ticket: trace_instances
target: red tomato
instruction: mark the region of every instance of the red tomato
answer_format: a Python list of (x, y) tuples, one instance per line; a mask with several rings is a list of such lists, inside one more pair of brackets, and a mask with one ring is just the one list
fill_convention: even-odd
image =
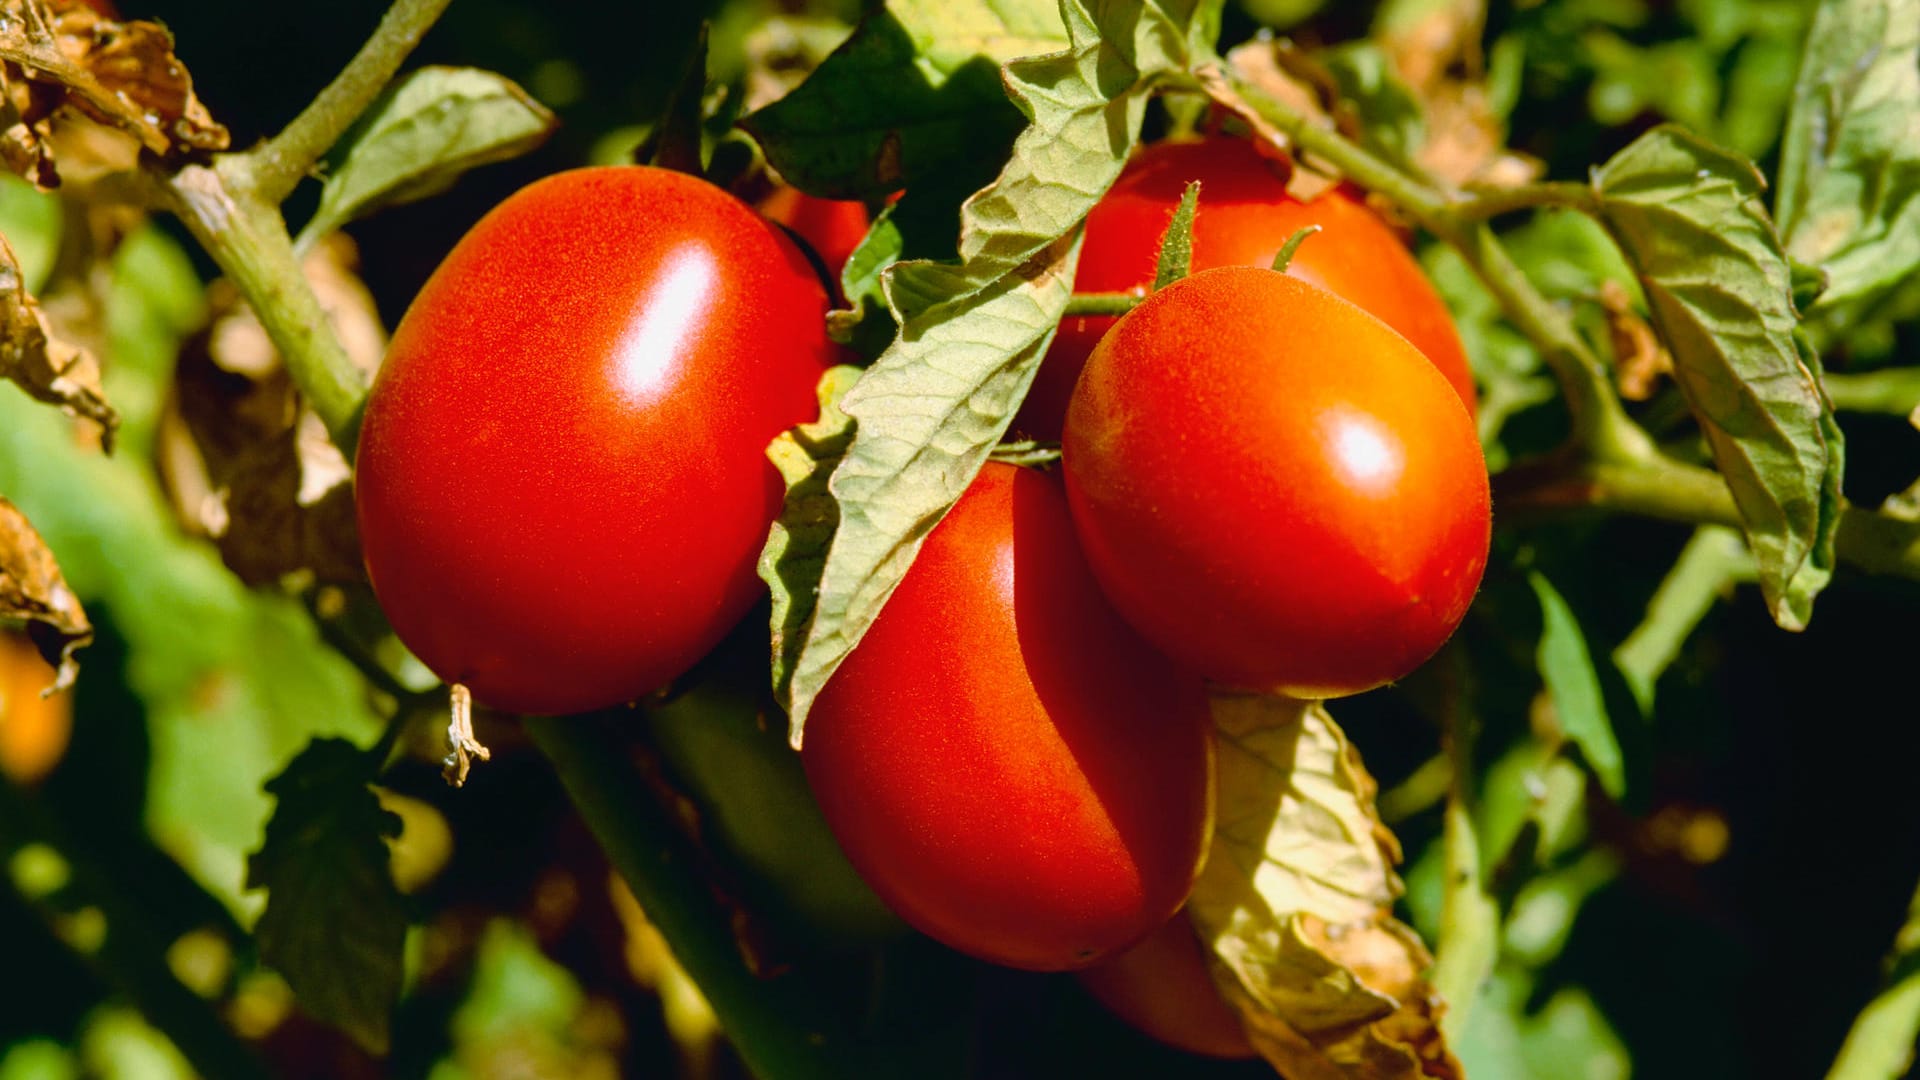
[(20, 784), (35, 784), (51, 772), (67, 750), (72, 731), (73, 692), (68, 689), (46, 698), (41, 695), (55, 681), (56, 673), (44, 660), (25, 631), (0, 629), (0, 776)]
[(560, 173), (517, 192), (478, 223), (429, 280), (398, 327), (368, 402), (357, 457), (356, 499), (367, 566), (375, 590), (401, 639), (442, 678), (467, 684), (478, 700), (501, 710), (553, 714), (617, 704), (659, 688), (711, 648), (760, 593), (754, 562), (785, 489), (762, 452), (775, 435), (818, 414), (814, 386), (830, 353), (823, 322), (828, 299), (799, 249), (745, 204), (698, 178), (646, 167), (608, 167)]
[(810, 245), (819, 256), (836, 285), (847, 260), (869, 230), (870, 220), (864, 204), (856, 200), (832, 200), (812, 196), (788, 186), (781, 186), (757, 203), (761, 213), (792, 230)]
[(959, 950), (993, 962), (1037, 971), (1082, 967), (1141, 938), (1174, 914), (1190, 892), (1211, 826), (1212, 726), (1202, 684), (1147, 647), (1111, 610), (1087, 571), (1055, 478), (991, 462), (933, 533), (874, 625), (826, 686), (811, 714), (802, 755), (812, 790), (848, 857), (881, 897), (910, 924)]
[(1422, 355), (1383, 323), (1331, 293), (1269, 269), (1223, 268), (1194, 275), (1154, 294), (1120, 321), (1091, 355), (1068, 409), (1063, 453), (1068, 493), (1089, 563), (1117, 609), (1168, 654), (1226, 685), (1318, 698), (1355, 693), (1400, 678), (1438, 649), (1462, 618), (1484, 570), (1490, 537), (1489, 485), (1473, 422), (1446, 381)]
[[(1387, 224), (1347, 188), (1335, 188), (1309, 203), (1297, 200), (1250, 140), (1215, 136), (1200, 142), (1162, 142), (1143, 149), (1089, 216), (1075, 287), (1078, 292), (1144, 291), (1154, 278), (1161, 239), (1187, 182), (1202, 182), (1193, 233), (1192, 270), (1236, 265), (1270, 267), (1280, 248), (1299, 230), (1315, 224), (1322, 229), (1297, 248), (1286, 272), (1334, 292), (1380, 318), (1416, 345), (1449, 380), (1471, 413), (1477, 401), (1471, 369), (1449, 312), (1415, 260)], [(1068, 317), (1063, 322), (1014, 426), (1034, 438), (1057, 438), (1076, 379), (1098, 340), (1115, 324), (1113, 317)]]
[(1224, 1003), (1211, 978), (1202, 950), (1188, 919), (1182, 913), (1126, 952), (1077, 974), (1084, 987), (1106, 1007), (1137, 1030), (1176, 1049), (1216, 1058), (1245, 1059), (1255, 1055), (1238, 1016)]

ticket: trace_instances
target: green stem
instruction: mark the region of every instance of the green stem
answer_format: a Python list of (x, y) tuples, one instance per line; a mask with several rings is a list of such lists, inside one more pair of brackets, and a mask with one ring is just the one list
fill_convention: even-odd
[[(116, 880), (110, 864), (90, 857), (35, 800), (0, 775), (0, 872), (22, 848), (39, 843), (57, 852), (68, 867), (74, 905), (92, 907), (104, 917), (106, 932), (97, 949), (75, 950), (102, 979), (128, 997), (154, 1027), (166, 1035), (199, 1074), (215, 1080), (263, 1080), (270, 1074), (245, 1044), (221, 1020), (211, 1005), (182, 984), (165, 962), (169, 944), (151, 924), (136, 881)], [(21, 895), (20, 900), (46, 920), (55, 917), (45, 899)]]
[(1735, 582), (1755, 580), (1754, 561), (1739, 530), (1722, 525), (1700, 525), (1650, 599), (1644, 619), (1612, 653), (1613, 659), (1645, 715), (1651, 713), (1657, 679), (1674, 662), (1688, 636)]
[(400, 66), (445, 9), (451, 0), (395, 0), (372, 35), (332, 82), (280, 133), (240, 157), (246, 159), (252, 193), (263, 203), (278, 206), (388, 85)]
[(359, 410), (367, 388), (366, 377), (348, 356), (294, 254), (284, 222), (275, 205), (252, 195), (244, 157), (225, 157), (210, 167), (191, 164), (165, 180), (163, 189), (171, 207), (244, 296), (286, 362), (289, 373), (338, 446), (351, 455)]
[[(1518, 267), (1476, 209), (1480, 199), (1454, 196), (1378, 157), (1244, 80), (1231, 80), (1231, 88), (1264, 119), (1290, 138), (1300, 151), (1325, 159), (1345, 176), (1388, 197), (1427, 230), (1459, 250), (1468, 263), (1503, 306), (1515, 326), (1537, 346), (1563, 388), (1572, 424), (1572, 440), (1596, 460), (1621, 462), (1648, 459), (1656, 453), (1652, 441), (1629, 419), (1608, 381), (1605, 366), (1573, 326), (1566, 313), (1545, 298)], [(1569, 190), (1556, 185), (1534, 185), (1528, 197), (1570, 199)]]
[(1499, 957), (1501, 918), (1498, 905), (1487, 889), (1482, 875), (1482, 859), (1470, 788), (1477, 719), (1467, 706), (1462, 653), (1454, 648), (1443, 657), (1449, 677), (1445, 709), (1444, 752), (1452, 767), (1443, 822), (1443, 851), (1445, 874), (1441, 919), (1431, 984), (1449, 1006), (1440, 1023), (1448, 1039), (1459, 1040), (1474, 1004)]
[(1575, 209), (1590, 213), (1594, 211), (1596, 202), (1592, 188), (1586, 184), (1569, 181), (1551, 181), (1507, 187), (1470, 189), (1467, 197), (1455, 202), (1451, 212), (1462, 221), (1480, 221), (1511, 212), (1554, 207)]
[(1911, 415), (1920, 405), (1920, 367), (1901, 367), (1856, 374), (1827, 372), (1823, 381), (1836, 410), (1902, 416)]
[(1893, 953), (1888, 959), (1886, 985), (1855, 1019), (1828, 1075), (1828, 1080), (1886, 1080), (1907, 1075), (1914, 1061), (1916, 1036), (1920, 1034), (1920, 891), (1915, 892), (1906, 921), (1897, 934)]
[[(1647, 462), (1626, 463), (1594, 462), (1569, 470), (1562, 461), (1512, 468), (1496, 478), (1496, 506), (1505, 521), (1541, 514), (1594, 508), (1684, 523), (1741, 526), (1739, 513), (1722, 476), (1710, 470), (1659, 458)], [(1910, 521), (1848, 505), (1843, 511), (1835, 544), (1839, 558), (1862, 571), (1920, 580), (1920, 521)]]
[(698, 871), (695, 850), (627, 762), (627, 752), (602, 726), (585, 717), (526, 719), (526, 729), (539, 749), (549, 758), (578, 811), (642, 907), (712, 1005), (730, 1039), (755, 1075), (764, 1078), (844, 1077), (868, 1074), (865, 1053), (827, 1013), (828, 995), (793, 972), (766, 979), (755, 977), (742, 959), (728, 915), (716, 901)]
[(1100, 316), (1115, 317), (1125, 315), (1145, 299), (1145, 295), (1133, 293), (1075, 293), (1070, 298), (1063, 314), (1067, 317), (1095, 317)]

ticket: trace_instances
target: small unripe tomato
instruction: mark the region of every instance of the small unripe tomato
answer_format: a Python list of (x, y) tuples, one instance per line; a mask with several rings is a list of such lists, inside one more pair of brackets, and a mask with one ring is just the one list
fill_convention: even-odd
[(1056, 479), (1032, 471), (990, 462), (933, 533), (872, 627), (824, 688), (809, 719), (802, 756), (811, 787), (845, 853), (878, 894), (908, 923), (959, 951), (996, 963), (1035, 971), (1083, 967), (1136, 941), (1171, 917), (1190, 893), (1210, 830), (1213, 734), (1202, 684), (1148, 647), (1113, 613), (1086, 569)]
[(777, 434), (816, 415), (815, 385), (831, 354), (824, 327), (827, 296), (804, 255), (777, 228), (734, 197), (697, 177), (630, 165), (575, 170), (532, 183), (488, 214), (460, 241), (418, 295), (398, 327), (368, 401), (356, 461), (356, 500), (366, 563), (375, 592), (399, 636), (440, 678), (466, 684), (479, 702), (507, 711), (554, 714), (607, 706), (649, 693), (685, 670), (743, 616), (761, 589), (754, 563), (785, 489), (763, 450)]
[(1068, 495), (1090, 566), (1121, 615), (1168, 654), (1225, 685), (1316, 699), (1356, 693), (1402, 677), (1435, 651), (1463, 618), (1486, 565), (1491, 528), (1488, 478), (1473, 422), (1448, 383), (1416, 349), (1376, 318), (1327, 291), (1271, 270), (1234, 267), (1201, 272), (1156, 292), (1117, 324), (1091, 355), (1070, 403), (1062, 452)]
[[(1202, 183), (1193, 228), (1192, 271), (1231, 266), (1270, 267), (1280, 248), (1300, 229), (1318, 225), (1321, 231), (1305, 240), (1290, 260), (1286, 273), (1328, 289), (1371, 313), (1409, 339), (1451, 383), (1471, 413), (1477, 398), (1471, 368), (1448, 309), (1398, 236), (1350, 187), (1336, 187), (1305, 203), (1292, 195), (1271, 162), (1247, 139), (1217, 136), (1202, 140), (1162, 142), (1143, 148), (1089, 215), (1074, 289), (1081, 293), (1143, 291), (1154, 279), (1161, 239), (1188, 182)], [(1107, 316), (1065, 317), (1013, 427), (1034, 438), (1058, 438), (1071, 392), (1088, 355), (1116, 320)]]
[(1254, 1056), (1254, 1050), (1237, 1015), (1224, 1002), (1211, 979), (1201, 947), (1188, 918), (1182, 913), (1128, 950), (1076, 976), (1091, 995), (1135, 1029), (1176, 1049), (1215, 1058), (1242, 1059)]

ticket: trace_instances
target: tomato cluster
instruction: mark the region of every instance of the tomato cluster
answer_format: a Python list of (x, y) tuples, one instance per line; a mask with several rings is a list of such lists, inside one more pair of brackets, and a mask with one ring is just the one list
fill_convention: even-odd
[[(1464, 614), (1485, 563), (1490, 525), (1487, 481), (1472, 422), (1472, 384), (1446, 312), (1387, 226), (1344, 191), (1299, 203), (1246, 142), (1218, 139), (1146, 150), (1089, 219), (1081, 288), (1144, 291), (1160, 234), (1187, 179), (1202, 180), (1193, 275), (1157, 291), (1118, 321), (1067, 320), (1016, 426), (1063, 441), (1059, 475), (991, 462), (932, 533), (878, 618), (817, 698), (801, 759), (810, 788), (846, 857), (897, 915), (953, 947), (1001, 964), (1040, 970), (1086, 969), (1089, 988), (1140, 1027), (1203, 1053), (1245, 1054), (1237, 1024), (1205, 990), (1205, 965), (1180, 912), (1210, 841), (1214, 758), (1205, 682), (1316, 697), (1354, 693), (1400, 677), (1437, 649)], [(783, 491), (763, 452), (770, 439), (814, 414), (814, 385), (833, 352), (822, 331), (828, 291), (799, 248), (769, 220), (703, 180), (632, 166), (567, 172), (524, 189), (490, 214), (450, 254), (400, 324), (366, 412), (357, 462), (360, 519), (370, 577), (399, 635), (436, 673), (498, 709), (552, 714), (614, 705), (659, 689), (711, 648), (760, 593), (752, 567)], [(791, 198), (762, 205), (842, 262), (865, 211)], [(1284, 275), (1263, 265), (1304, 224), (1323, 226)]]

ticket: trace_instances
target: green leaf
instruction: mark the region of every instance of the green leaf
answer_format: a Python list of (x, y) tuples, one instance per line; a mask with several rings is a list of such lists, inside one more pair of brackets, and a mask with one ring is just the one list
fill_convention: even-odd
[(1196, 180), (1188, 184), (1163, 235), (1159, 249), (1154, 289), (1162, 288), (1187, 276), (1190, 272), (1193, 241), (1192, 231), (1201, 183)]
[(1614, 651), (1612, 657), (1645, 716), (1652, 714), (1657, 679), (1673, 663), (1691, 632), (1736, 583), (1754, 581), (1755, 570), (1751, 556), (1737, 531), (1718, 525), (1700, 525), (1651, 598), (1644, 619)]
[(1829, 288), (1818, 303), (1823, 307), (1872, 301), (1920, 267), (1920, 58), (1920, 0), (1826, 0), (1818, 7), (1808, 36), (1783, 144), (1776, 209), (1790, 255), (1827, 271)]
[(322, 189), (319, 207), (300, 235), (303, 245), (377, 209), (420, 199), (444, 191), (468, 170), (521, 155), (541, 145), (556, 127), (552, 113), (508, 79), (479, 69), (427, 66), (409, 75), (377, 103)]
[(1402, 165), (1411, 164), (1427, 137), (1425, 111), (1421, 103), (1396, 74), (1393, 62), (1378, 44), (1361, 40), (1325, 50), (1319, 57), (1338, 86), (1340, 97), (1351, 105), (1365, 121), (1360, 133), (1362, 145)]
[(1392, 917), (1392, 905), (1402, 888), (1393, 868), (1400, 850), (1374, 810), (1375, 783), (1323, 706), (1283, 697), (1216, 696), (1212, 708), (1219, 737), (1217, 822), (1213, 843), (1186, 910), (1217, 960), (1216, 979), (1228, 1001), (1240, 1011), (1254, 1045), (1282, 1075), (1329, 1078), (1415, 1078), (1429, 1075), (1422, 1066), (1450, 1061), (1435, 1015), (1437, 998), (1423, 978), (1433, 961), (1415, 933)]
[(781, 176), (804, 191), (825, 197), (877, 199), (898, 188), (976, 165), (981, 158), (998, 162), (1023, 125), (1020, 111), (1007, 101), (998, 65), (1018, 57), (1053, 52), (1069, 44), (1054, 0), (891, 0), (866, 18), (849, 39), (798, 88), (742, 121)]
[(995, 182), (965, 203), (957, 265), (918, 261), (898, 262), (882, 277), (888, 304), (901, 328), (898, 338), (843, 398), (842, 408), (858, 425), (828, 484), (840, 515), (819, 576), (813, 616), (793, 661), (788, 701), (792, 737), (798, 746), (813, 698), (870, 625), (933, 527), (966, 488), (1006, 429), (1057, 327), (1071, 292), (1084, 217), (1115, 179), (1138, 133), (1155, 77), (1183, 70), (1193, 57), (1206, 55), (1217, 26), (1217, 2), (1162, 0), (1158, 3), (1099, 5), (1099, 22), (1077, 1), (1063, 6), (1074, 46), (1066, 52), (1010, 62), (1005, 82), (1031, 123), (1015, 142), (1011, 158)]
[(1819, 382), (1818, 359), (1801, 350), (1796, 340), (1792, 272), (1760, 198), (1764, 182), (1749, 161), (1670, 125), (1649, 131), (1594, 172), (1602, 219), (1639, 277), (1655, 324), (1674, 357), (1676, 379), (1707, 438), (1715, 463), (1729, 484), (1760, 567), (1760, 583), (1776, 623), (1789, 630), (1805, 627), (1814, 598), (1831, 576), (1844, 455), (1842, 439)]
[(384, 1053), (389, 1043), (392, 1013), (400, 995), (406, 918), (400, 894), (391, 875), (387, 838), (399, 836), (401, 819), (382, 808), (369, 785), (375, 770), (367, 755), (348, 741), (317, 738), (265, 787), (279, 801), (261, 847), (249, 860), (247, 887), (268, 889), (268, 903), (255, 928), (263, 962), (283, 975), (305, 1009), (320, 1020), (339, 1027), (372, 1052)]
[(1527, 576), (1542, 608), (1543, 628), (1536, 656), (1539, 668), (1552, 699), (1562, 732), (1579, 747), (1608, 794), (1619, 800), (1625, 793), (1625, 774), (1622, 753), (1609, 717), (1597, 671), (1577, 618), (1551, 583), (1536, 571)]
[(703, 20), (698, 27), (681, 76), (677, 82), (660, 119), (634, 154), (640, 162), (699, 176), (703, 175), (703, 109), (707, 79), (710, 24)]

